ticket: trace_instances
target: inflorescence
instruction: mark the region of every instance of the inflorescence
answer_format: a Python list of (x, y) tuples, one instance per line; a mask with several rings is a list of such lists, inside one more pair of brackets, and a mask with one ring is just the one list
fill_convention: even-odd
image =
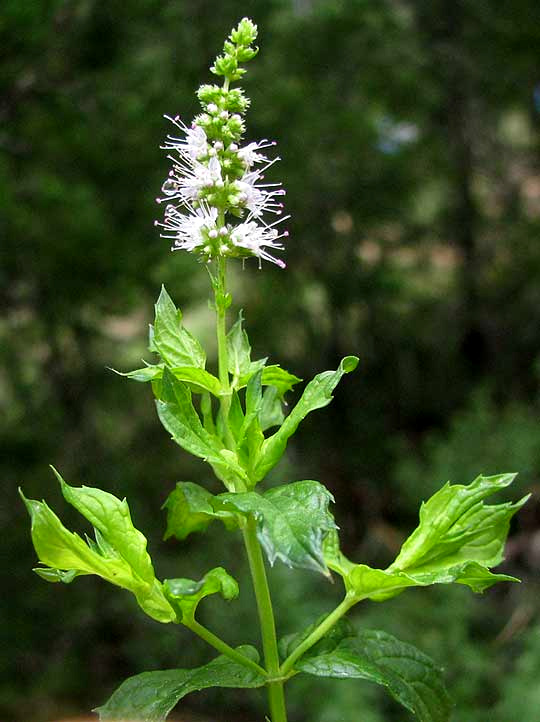
[[(220, 257), (258, 257), (260, 266), (262, 260), (270, 261), (283, 268), (286, 264), (269, 251), (284, 249), (280, 240), (289, 234), (277, 227), (290, 216), (283, 216), (282, 198), (286, 192), (279, 183), (264, 183), (264, 172), (281, 158), (269, 159), (264, 151), (277, 145), (275, 141), (264, 140), (241, 145), (245, 129), (244, 117), (250, 101), (240, 88), (229, 88), (230, 83), (240, 78), (245, 71), (238, 66), (255, 56), (258, 49), (252, 46), (257, 34), (256, 25), (244, 18), (226, 41), (223, 54), (217, 58), (211, 70), (214, 74), (224, 76), (224, 86), (202, 85), (197, 94), (203, 110), (188, 127), (179, 116), (172, 118), (166, 116), (180, 131), (178, 135), (169, 134), (162, 148), (169, 151), (167, 158), (173, 163), (167, 179), (162, 186), (162, 196), (156, 199), (158, 203), (166, 203), (163, 220), (154, 223), (163, 229), (161, 236), (172, 241), (171, 250), (184, 250), (197, 253), (207, 262)], [(277, 218), (271, 222), (265, 220), (272, 215)]]

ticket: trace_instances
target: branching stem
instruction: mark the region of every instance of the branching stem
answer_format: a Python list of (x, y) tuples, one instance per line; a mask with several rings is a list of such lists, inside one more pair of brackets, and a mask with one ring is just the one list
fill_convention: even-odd
[(204, 640), (222, 654), (228, 657), (232, 660), (254, 671), (258, 674), (267, 677), (267, 672), (258, 664), (233, 648), (209, 630), (194, 619), (184, 623), (188, 628)]
[(315, 628), (311, 633), (289, 656), (280, 667), (280, 675), (285, 676), (291, 672), (297, 660), (301, 658), (304, 654), (322, 638), (357, 601), (355, 597), (347, 595), (339, 605), (324, 619), (322, 623)]

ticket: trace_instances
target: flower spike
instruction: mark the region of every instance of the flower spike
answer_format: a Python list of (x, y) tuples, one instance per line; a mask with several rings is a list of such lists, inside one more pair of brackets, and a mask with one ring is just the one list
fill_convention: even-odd
[[(175, 130), (168, 134), (162, 147), (171, 163), (171, 168), (161, 188), (161, 196), (156, 199), (158, 203), (166, 203), (163, 218), (154, 224), (162, 229), (161, 236), (171, 241), (171, 249), (197, 253), (202, 260), (209, 262), (220, 257), (243, 258), (253, 257), (271, 262), (283, 268), (286, 264), (266, 249), (283, 250), (283, 244), (278, 240), (289, 235), (286, 231), (279, 233), (274, 224), (285, 220), (281, 198), (286, 194), (280, 183), (264, 183), (264, 173), (281, 158), (268, 158), (266, 151), (276, 146), (276, 142), (265, 139), (242, 144), (245, 126), (244, 117), (250, 102), (241, 89), (228, 87), (246, 72), (238, 66), (254, 57), (258, 49), (252, 46), (257, 34), (257, 27), (245, 17), (225, 42), (223, 53), (216, 60), (210, 71), (224, 78), (223, 86), (202, 85), (197, 93), (203, 111), (188, 125), (178, 116), (164, 116), (175, 126)], [(265, 221), (269, 213), (280, 218), (272, 223)]]

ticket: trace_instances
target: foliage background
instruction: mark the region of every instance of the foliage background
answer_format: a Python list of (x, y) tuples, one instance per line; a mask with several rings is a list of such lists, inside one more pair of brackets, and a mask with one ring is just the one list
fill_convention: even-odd
[[(243, 642), (254, 611), (237, 538), (222, 541), (217, 530), (179, 545), (160, 542), (164, 519), (159, 507), (177, 480), (208, 482), (203, 466), (175, 448), (158, 424), (148, 389), (116, 377), (105, 368), (134, 369), (145, 353), (146, 327), (161, 282), (165, 282), (192, 330), (213, 344), (206, 275), (188, 254), (172, 254), (153, 228), (154, 201), (167, 167), (157, 148), (167, 129), (163, 113), (194, 114), (194, 93), (230, 27), (246, 14), (260, 26), (261, 54), (249, 69), (246, 86), (252, 98), (249, 136), (278, 138), (291, 221), (286, 270), (249, 264), (234, 276), (236, 306), (244, 308), (254, 349), (306, 379), (351, 352), (362, 357), (358, 372), (346, 379), (331, 406), (305, 422), (273, 480), (319, 478), (335, 493), (337, 517), (349, 556), (373, 564), (386, 564), (415, 523), (419, 502), (448, 479), (465, 484), (481, 472), (520, 471), (515, 497), (532, 490), (534, 497), (516, 521), (504, 568), (527, 583), (490, 590), (481, 599), (462, 589), (413, 590), (387, 603), (356, 610), (355, 623), (383, 628), (413, 642), (444, 664), (456, 707), (455, 719), (533, 722), (537, 713), (540, 660), (539, 582), (540, 546), (538, 397), (540, 365), (540, 6), (533, 0), (245, 0), (109, 0), (4, 0), (0, 9), (0, 303), (0, 384), (3, 502), (1, 507), (3, 644), (0, 659), (0, 719), (43, 722), (98, 705), (125, 676), (149, 668), (196, 665), (208, 660), (208, 650), (184, 629), (169, 630), (142, 617), (128, 595), (90, 578), (62, 588), (44, 584), (29, 571), (35, 562), (26, 515), (15, 491), (22, 483), (28, 496), (49, 499), (68, 523), (78, 523), (61, 502), (47, 464), (54, 463), (70, 483), (98, 485), (130, 500), (136, 525), (147, 533), (160, 576), (201, 576), (209, 565), (223, 564), (245, 584), (238, 603), (208, 602), (204, 613), (233, 643)], [(362, 716), (363, 722), (404, 721), (409, 717), (368, 684), (297, 679), (290, 684), (291, 718), (298, 722), (338, 722)], [(309, 622), (338, 600), (339, 590), (309, 575), (277, 567), (271, 572), (281, 634)], [(224, 691), (189, 697), (183, 710), (194, 719), (235, 722), (262, 718), (260, 694)]]

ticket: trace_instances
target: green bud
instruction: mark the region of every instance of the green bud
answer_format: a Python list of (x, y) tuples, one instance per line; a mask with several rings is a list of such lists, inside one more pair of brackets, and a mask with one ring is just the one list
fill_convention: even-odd
[(243, 18), (239, 23), (236, 29), (231, 32), (230, 37), (232, 42), (240, 46), (248, 46), (257, 39), (257, 26), (248, 18)]

